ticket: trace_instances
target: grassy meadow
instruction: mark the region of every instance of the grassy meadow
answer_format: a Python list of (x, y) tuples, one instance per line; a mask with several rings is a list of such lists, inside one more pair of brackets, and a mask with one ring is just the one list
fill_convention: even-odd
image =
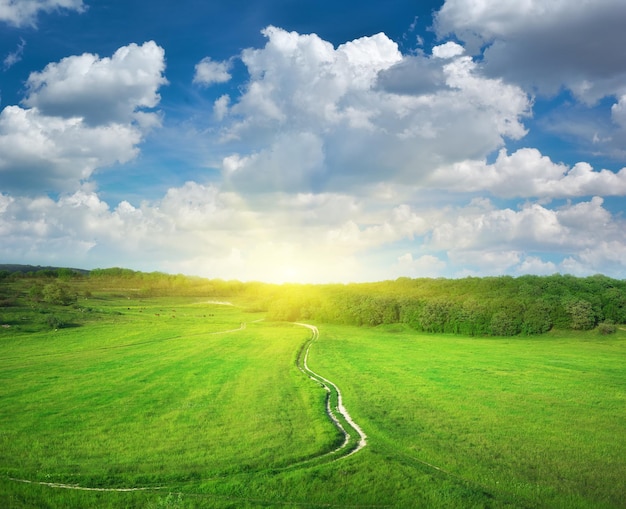
[[(368, 435), (368, 447), (342, 460), (314, 460), (336, 447), (343, 439), (325, 414), (325, 392), (297, 368), (298, 353), (312, 332), (291, 323), (263, 321), (264, 314), (195, 298), (149, 298), (96, 295), (79, 301), (90, 310), (80, 325), (53, 330), (29, 325), (32, 311), (8, 310), (3, 317), (13, 325), (0, 331), (0, 506), (5, 508), (130, 507), (277, 507), (300, 508), (331, 507), (527, 507), (599, 508), (626, 507), (626, 331), (603, 337), (594, 331), (561, 333), (556, 331), (537, 337), (485, 338), (417, 333), (400, 324), (370, 328), (319, 324), (320, 336), (310, 348), (309, 367), (338, 385), (351, 416)], [(71, 485), (93, 490), (67, 489)]]

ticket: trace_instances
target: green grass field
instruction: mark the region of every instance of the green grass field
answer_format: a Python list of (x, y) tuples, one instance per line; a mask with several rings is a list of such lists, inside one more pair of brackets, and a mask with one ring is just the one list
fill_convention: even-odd
[[(546, 507), (581, 508), (626, 507), (626, 332), (604, 337), (592, 332), (509, 339), (419, 335), (399, 327), (365, 328), (319, 325), (320, 337), (310, 348), (309, 366), (339, 386), (350, 414), (368, 435), (368, 447), (347, 458), (314, 460), (336, 447), (343, 439), (325, 414), (325, 392), (299, 370), (295, 360), (312, 332), (292, 324), (259, 321), (264, 315), (190, 299), (90, 298), (93, 315), (84, 325), (55, 330), (30, 330), (26, 324), (0, 330), (0, 506), (8, 508), (41, 507), (245, 507)], [(107, 491), (69, 489), (68, 485)], [(140, 487), (142, 491), (112, 491)]]

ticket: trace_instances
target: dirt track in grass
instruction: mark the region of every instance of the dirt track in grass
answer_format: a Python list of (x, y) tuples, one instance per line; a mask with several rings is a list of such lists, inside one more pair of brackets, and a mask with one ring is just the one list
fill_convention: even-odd
[[(328, 415), (335, 425), (344, 435), (344, 442), (335, 450), (322, 456), (343, 452), (344, 453), (333, 459), (338, 460), (352, 455), (363, 449), (367, 444), (367, 436), (361, 428), (352, 418), (343, 404), (342, 394), (339, 388), (332, 382), (310, 369), (308, 365), (308, 357), (310, 348), (313, 342), (319, 338), (319, 330), (313, 325), (302, 323), (295, 324), (307, 328), (312, 331), (312, 336), (304, 350), (304, 355), (301, 354), (298, 359), (298, 365), (299, 369), (312, 379), (324, 387), (328, 394), (327, 399), (326, 410)], [(331, 397), (333, 390), (337, 393), (337, 402), (335, 410), (332, 408)], [(347, 424), (350, 430), (346, 430), (336, 415), (335, 411), (340, 415)], [(356, 434), (358, 440), (355, 447), (352, 433)]]

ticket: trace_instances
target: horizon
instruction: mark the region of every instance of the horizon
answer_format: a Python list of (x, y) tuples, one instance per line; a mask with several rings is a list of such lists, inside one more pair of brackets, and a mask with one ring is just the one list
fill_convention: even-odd
[[(415, 277), (401, 276), (394, 279), (359, 281), (341, 281), (313, 282), (308, 283), (295, 281), (274, 282), (255, 279), (246, 280), (236, 279), (226, 279), (218, 277), (206, 277), (195, 274), (177, 273), (158, 271), (152, 271), (148, 272), (120, 266), (96, 267), (89, 269), (78, 267), (20, 264), (0, 263), (0, 272), (8, 267), (19, 267), (23, 269), (54, 270), (62, 269), (76, 271), (80, 274), (85, 273), (89, 274), (93, 271), (102, 270), (127, 270), (139, 274), (159, 274), (165, 276), (181, 276), (192, 279), (196, 278), (211, 281), (221, 281), (225, 283), (234, 283), (251, 284), (256, 283), (280, 286), (285, 285), (319, 286), (330, 285), (363, 285), (394, 282), (404, 279), (413, 280), (447, 280), (451, 281), (474, 278), (479, 279), (500, 278), (502, 277), (516, 279), (528, 276), (542, 278), (548, 278), (558, 276), (580, 279), (600, 277), (622, 281), (626, 279), (614, 278), (601, 273), (592, 274), (584, 276), (576, 276), (572, 274), (555, 273), (539, 275), (533, 274), (507, 275), (509, 274), (478, 276), (467, 275), (456, 277), (450, 277), (440, 276), (436, 277), (422, 276)], [(9, 273), (17, 272), (26, 273), (20, 269), (15, 269)]]
[(569, 274), (580, 277), (598, 274), (626, 279), (626, 57), (621, 49), (626, 43), (626, 4), (620, 0), (547, 5), (537, 0), (519, 4), (487, 0), (434, 0), (418, 3), (402, 0), (383, 7), (371, 0), (361, 3), (263, 0), (249, 4), (148, 1), (36, 0), (27, 4), (10, 4), (0, 11), (0, 258), (10, 263), (96, 268), (113, 266), (214, 279), (308, 284), (380, 282), (400, 278), (445, 278)]

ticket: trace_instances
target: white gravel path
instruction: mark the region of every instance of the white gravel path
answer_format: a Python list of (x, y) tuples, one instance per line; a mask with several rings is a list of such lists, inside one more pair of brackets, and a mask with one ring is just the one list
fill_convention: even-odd
[[(347, 454), (338, 459), (344, 458), (354, 454), (364, 448), (367, 444), (367, 436), (362, 429), (352, 418), (343, 403), (342, 393), (337, 385), (310, 369), (308, 365), (308, 357), (310, 346), (315, 340), (319, 338), (319, 330), (313, 325), (302, 323), (295, 324), (307, 328), (312, 332), (313, 336), (306, 349), (303, 361), (303, 366), (299, 368), (306, 373), (309, 377), (324, 386), (328, 392), (331, 392), (330, 386), (337, 392), (338, 400), (336, 410), (344, 419), (359, 437), (357, 446)], [(346, 438), (343, 444), (333, 453), (346, 447), (351, 437), (349, 433), (344, 428), (336, 417), (330, 404), (330, 399), (328, 399), (327, 408), (327, 413), (336, 426), (343, 432)]]

